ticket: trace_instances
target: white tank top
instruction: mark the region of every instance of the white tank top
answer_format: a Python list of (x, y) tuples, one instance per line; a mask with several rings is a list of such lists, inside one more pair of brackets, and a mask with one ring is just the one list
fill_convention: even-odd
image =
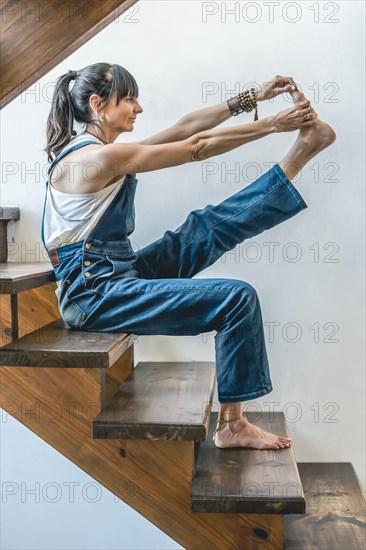
[[(69, 244), (84, 240), (96, 225), (106, 210), (113, 200), (125, 179), (125, 175), (121, 179), (98, 191), (93, 193), (79, 194), (69, 194), (57, 190), (49, 183), (47, 186), (46, 199), (46, 203), (43, 222), (45, 243), (48, 250)], [(73, 139), (63, 150), (64, 151), (68, 148), (77, 143), (85, 140), (88, 135), (82, 134)], [(90, 140), (103, 144), (93, 137)]]

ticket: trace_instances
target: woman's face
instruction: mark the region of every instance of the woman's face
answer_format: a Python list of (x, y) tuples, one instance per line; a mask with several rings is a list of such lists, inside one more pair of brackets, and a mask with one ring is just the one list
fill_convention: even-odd
[(134, 122), (138, 114), (144, 112), (136, 97), (129, 95), (120, 100), (119, 104), (116, 106), (114, 98), (111, 100), (108, 105), (101, 109), (99, 113), (103, 115), (103, 125), (107, 126), (111, 130), (119, 134), (123, 132), (131, 132), (134, 128)]

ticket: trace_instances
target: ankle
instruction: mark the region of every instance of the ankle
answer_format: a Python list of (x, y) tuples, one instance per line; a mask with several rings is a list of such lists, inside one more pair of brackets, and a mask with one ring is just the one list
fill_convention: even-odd
[(234, 418), (234, 417), (227, 418), (223, 417), (219, 417), (217, 423), (221, 425), (222, 424), (229, 424), (235, 422), (244, 418), (243, 415), (241, 415), (239, 416)]
[(220, 403), (218, 415), (218, 421), (222, 422), (231, 421), (241, 417), (243, 413), (243, 406), (242, 402), (237, 402), (233, 403)]

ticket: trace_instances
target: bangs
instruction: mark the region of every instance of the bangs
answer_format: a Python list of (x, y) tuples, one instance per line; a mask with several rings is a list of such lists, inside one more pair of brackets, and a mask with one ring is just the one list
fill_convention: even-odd
[(139, 90), (138, 85), (134, 77), (126, 69), (119, 65), (112, 65), (110, 70), (112, 79), (110, 93), (110, 97), (115, 95), (116, 101), (117, 106), (122, 98), (129, 95), (137, 98), (139, 94)]

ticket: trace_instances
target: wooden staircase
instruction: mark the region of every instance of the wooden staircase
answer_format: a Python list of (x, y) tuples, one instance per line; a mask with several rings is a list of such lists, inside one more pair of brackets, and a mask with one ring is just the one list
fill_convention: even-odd
[[(134, 365), (134, 335), (73, 331), (59, 319), (52, 270), (43, 265), (35, 266), (5, 264), (0, 281), (3, 345), (0, 351), (1, 407), (184, 547), (191, 550), (206, 549), (234, 550), (245, 549), (363, 549), (364, 526), (363, 511), (365, 500), (351, 464), (296, 464), (293, 448), (278, 451), (259, 451), (247, 449), (218, 449), (211, 440), (218, 413), (212, 410), (215, 384), (215, 364), (208, 362), (142, 362)], [(269, 430), (286, 435), (288, 431), (283, 414), (275, 414), (249, 418)], [(12, 319), (18, 316), (19, 338), (12, 340)], [(337, 500), (324, 498), (330, 491)], [(14, 311), (14, 294), (18, 297)]]
[[(352, 466), (348, 463), (316, 464), (296, 464), (293, 448), (276, 451), (259, 451), (244, 449), (217, 449), (211, 440), (218, 413), (212, 411), (215, 374), (214, 363), (134, 363), (134, 335), (72, 331), (59, 319), (53, 272), (49, 264), (1, 263), (0, 268), (1, 327), (0, 372), (0, 405), (3, 409), (188, 550), (336, 550), (364, 549), (364, 521), (365, 499)], [(27, 2), (4, 3), (1, 9), (2, 23), (2, 44), (0, 108), (6, 105), (108, 24), (136, 3), (136, 0), (104, 0), (98, 4), (85, 0), (76, 1), (70, 17), (70, 3), (54, 0), (50, 13), (48, 0), (41, 0), (27, 7)], [(269, 417), (263, 414), (259, 419), (249, 418), (270, 430), (287, 436), (288, 430), (282, 414)]]

